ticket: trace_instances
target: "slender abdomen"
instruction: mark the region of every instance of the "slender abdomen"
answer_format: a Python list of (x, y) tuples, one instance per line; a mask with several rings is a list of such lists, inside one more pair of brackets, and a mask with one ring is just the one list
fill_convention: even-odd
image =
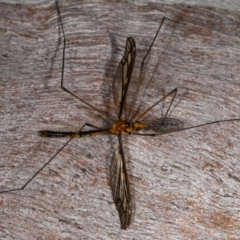
[(91, 136), (96, 135), (109, 133), (109, 129), (101, 129), (99, 130), (95, 130), (83, 132), (61, 132), (45, 130), (38, 131), (38, 132), (41, 137), (54, 138), (70, 138), (77, 137), (75, 138)]
[(69, 137), (69, 138), (73, 137), (76, 133), (72, 132), (58, 132), (46, 130), (42, 130), (38, 132), (41, 137), (45, 137), (52, 138), (50, 137), (56, 138), (60, 138)]

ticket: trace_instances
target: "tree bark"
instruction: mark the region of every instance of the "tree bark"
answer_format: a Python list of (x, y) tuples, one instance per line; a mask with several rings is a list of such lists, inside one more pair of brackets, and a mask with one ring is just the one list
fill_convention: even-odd
[[(44, 129), (77, 131), (86, 122), (102, 128), (108, 126), (109, 122), (104, 115), (109, 115), (117, 118), (117, 112), (112, 99), (112, 83), (118, 64), (123, 56), (126, 38), (132, 35), (137, 45), (137, 57), (133, 77), (135, 82), (140, 71), (141, 61), (149, 48), (158, 28), (163, 16), (181, 23), (165, 20), (141, 73), (144, 83), (139, 92), (141, 106), (140, 110), (144, 110), (177, 86), (178, 94), (169, 113), (169, 117), (179, 119), (186, 127), (219, 120), (240, 118), (239, 74), (240, 70), (240, 20), (238, 11), (177, 4), (150, 4), (141, 6), (128, 3), (111, 3), (103, 1), (96, 3), (82, 3), (74, 1), (59, 2), (60, 10), (67, 42), (65, 59), (64, 80), (66, 87), (104, 113), (103, 116), (60, 89), (62, 65), (63, 41), (55, 2), (37, 6), (6, 4), (0, 3), (0, 26), (1, 111), (0, 191), (22, 187), (65, 143), (67, 139), (46, 139), (39, 136), (37, 132)], [(239, 218), (240, 194), (239, 190), (240, 180), (239, 147), (240, 121), (231, 121), (154, 137), (126, 136), (124, 144), (133, 199), (134, 211), (132, 222), (127, 230), (121, 230), (118, 214), (114, 205), (109, 185), (109, 166), (117, 142), (115, 136), (104, 135), (73, 140), (21, 191), (0, 194), (0, 239), (239, 239), (240, 216)], [(161, 104), (148, 113), (154, 117), (163, 117), (169, 98), (166, 104)]]

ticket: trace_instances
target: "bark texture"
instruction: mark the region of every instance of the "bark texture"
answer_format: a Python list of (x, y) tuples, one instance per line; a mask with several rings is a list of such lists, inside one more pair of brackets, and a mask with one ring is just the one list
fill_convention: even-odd
[[(75, 139), (65, 147), (43, 171), (22, 191), (0, 194), (0, 239), (169, 239), (239, 239), (240, 230), (240, 178), (239, 149), (240, 120), (154, 137), (127, 136), (124, 140), (125, 155), (127, 159), (134, 205), (134, 217), (128, 230), (121, 230), (117, 211), (113, 202), (109, 184), (109, 166), (116, 144), (116, 136), (99, 136), (81, 139)], [(59, 3), (67, 41), (65, 61), (65, 83), (69, 89), (108, 115), (118, 116), (112, 100), (112, 82), (119, 62), (123, 55), (126, 37), (133, 36), (137, 45), (137, 59), (133, 78), (137, 78), (140, 68), (140, 64), (154, 37), (163, 16), (185, 23), (186, 25), (166, 20), (156, 40), (143, 72), (144, 84), (139, 93), (141, 108), (149, 106), (162, 96), (177, 87), (178, 93), (169, 116), (183, 121), (186, 127), (222, 119), (240, 118), (240, 83), (239, 79), (240, 67), (240, 16), (238, 11), (174, 4), (176, 5), (156, 4), (136, 5), (128, 3), (116, 3), (107, 1), (89, 2), (65, 1)], [(108, 125), (108, 120), (60, 89), (63, 44), (55, 2), (42, 5), (27, 6), (0, 3), (0, 93), (1, 146), (0, 153), (0, 191), (21, 187), (64, 145), (65, 139), (43, 139), (38, 136), (37, 131), (45, 129), (54, 130), (78, 130), (85, 122), (102, 127)], [(161, 105), (149, 113), (161, 117), (164, 113), (165, 105)]]

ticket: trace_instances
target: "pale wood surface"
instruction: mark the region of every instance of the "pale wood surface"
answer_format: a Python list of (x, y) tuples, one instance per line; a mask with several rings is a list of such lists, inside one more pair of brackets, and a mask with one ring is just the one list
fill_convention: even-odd
[[(108, 182), (109, 163), (115, 147), (115, 138), (111, 136), (102, 136), (74, 140), (55, 158), (53, 162), (22, 191), (0, 195), (0, 239), (7, 239), (239, 239), (240, 218), (239, 214), (240, 198), (240, 181), (239, 146), (240, 122), (220, 124), (153, 138), (128, 136), (125, 146), (134, 204), (134, 217), (129, 229), (125, 231), (120, 230), (119, 218), (113, 203)], [(163, 94), (177, 87), (179, 92), (170, 116), (180, 119), (188, 125), (194, 125), (215, 120), (240, 117), (239, 107), (240, 37), (239, 29), (240, 21), (239, 12), (181, 5), (156, 5), (140, 6), (123, 3), (114, 4), (101, 2), (89, 4), (81, 4), (74, 1), (60, 4), (67, 40), (65, 79), (70, 89), (107, 113), (112, 109), (111, 85), (118, 63), (122, 57), (126, 37), (131, 36), (135, 38), (139, 50), (137, 58), (136, 71), (156, 32), (163, 15), (187, 23), (187, 25), (175, 24), (166, 21), (156, 42), (144, 77), (153, 79), (146, 93), (148, 106)], [(0, 4), (0, 33), (1, 113), (0, 190), (22, 186), (63, 144), (66, 140), (50, 139), (41, 139), (36, 132), (41, 129), (64, 130), (78, 130), (86, 121), (101, 127), (107, 124), (101, 116), (60, 90), (60, 77), (62, 53), (62, 42), (59, 43), (59, 26), (55, 3), (33, 7), (17, 5)], [(162, 116), (161, 107), (153, 113)]]

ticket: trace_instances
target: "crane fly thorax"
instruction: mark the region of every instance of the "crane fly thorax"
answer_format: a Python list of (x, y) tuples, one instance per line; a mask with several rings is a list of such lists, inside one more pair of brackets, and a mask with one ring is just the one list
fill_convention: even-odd
[(126, 120), (124, 120), (120, 119), (115, 122), (110, 129), (110, 131), (114, 134), (121, 134), (119, 133), (126, 134), (131, 134), (142, 129), (145, 129), (149, 126), (145, 123), (142, 123), (138, 121), (134, 122), (129, 122)]
[(132, 123), (132, 127), (134, 131), (138, 131), (142, 129), (147, 129), (148, 128), (148, 124), (139, 122), (140, 121), (137, 121)]
[(113, 124), (111, 128), (111, 132), (115, 134), (124, 133), (128, 133), (129, 131), (132, 127), (131, 125), (132, 125), (131, 123), (126, 120), (119, 119), (121, 120), (118, 120)]

